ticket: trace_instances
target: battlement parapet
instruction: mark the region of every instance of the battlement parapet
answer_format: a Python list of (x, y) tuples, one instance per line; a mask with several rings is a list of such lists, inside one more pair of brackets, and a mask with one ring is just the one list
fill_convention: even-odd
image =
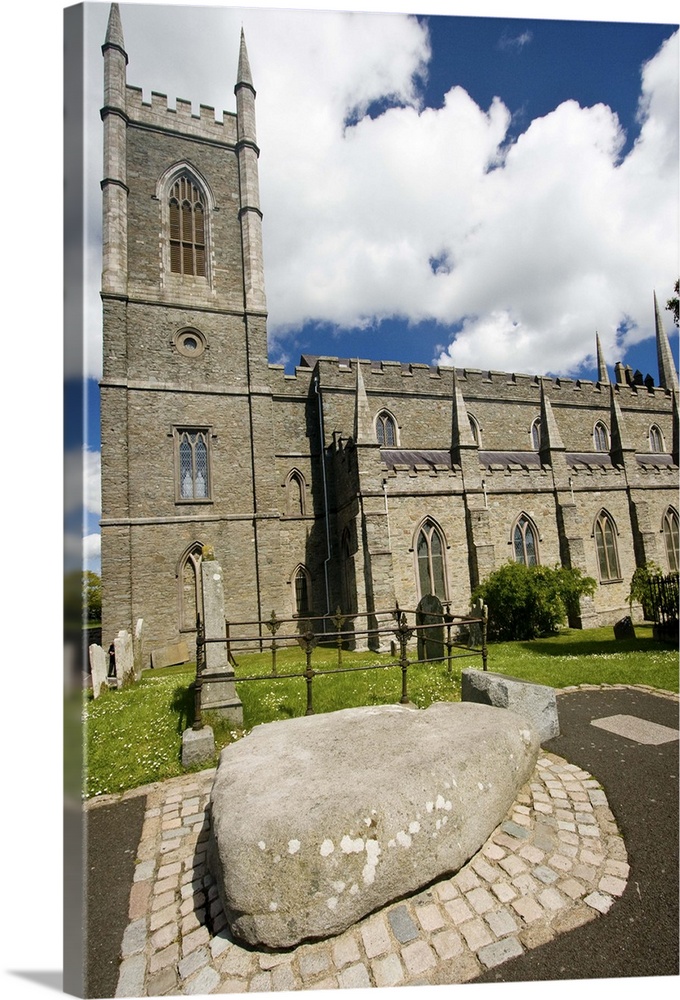
[(132, 123), (158, 129), (173, 131), (196, 138), (202, 138), (235, 146), (237, 139), (237, 118), (235, 113), (223, 111), (221, 120), (217, 119), (213, 107), (201, 104), (197, 115), (193, 113), (191, 101), (177, 98), (174, 108), (170, 106), (167, 95), (157, 92), (151, 92), (151, 103), (143, 101), (143, 89), (127, 85), (126, 90), (126, 111), (129, 119)]
[[(456, 369), (457, 382), (465, 400), (523, 402), (538, 405), (541, 388), (554, 405), (566, 404), (589, 408), (609, 408), (611, 384), (591, 380), (467, 368)], [(450, 398), (453, 392), (453, 368), (423, 364), (326, 357), (314, 357), (314, 364), (318, 369), (322, 391), (354, 392), (356, 387), (356, 370), (359, 363), (367, 395), (417, 395)], [(612, 386), (622, 409), (653, 410), (663, 413), (671, 406), (671, 393), (662, 388), (617, 383)]]

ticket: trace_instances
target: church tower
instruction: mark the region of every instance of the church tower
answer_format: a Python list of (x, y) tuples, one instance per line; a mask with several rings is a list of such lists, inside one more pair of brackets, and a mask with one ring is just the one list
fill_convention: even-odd
[[(212, 544), (219, 558), (226, 548), (241, 555), (240, 572), (257, 593), (253, 517), (257, 510), (253, 447), (253, 388), (266, 383), (267, 357), (266, 309), (255, 119), (255, 96), (244, 35), (240, 41), (235, 113), (221, 112), (180, 99), (171, 108), (165, 95), (154, 93), (146, 103), (140, 89), (127, 84), (127, 58), (119, 7), (111, 5), (104, 47), (104, 105), (101, 112), (104, 135), (102, 300), (104, 356), (101, 389), (102, 439), (102, 529), (103, 625), (105, 636), (130, 627), (142, 616), (150, 643), (192, 637), (200, 601), (200, 555), (202, 544)], [(149, 587), (160, 588), (161, 597), (150, 616), (144, 596)], [(228, 497), (228, 524), (220, 505)]]

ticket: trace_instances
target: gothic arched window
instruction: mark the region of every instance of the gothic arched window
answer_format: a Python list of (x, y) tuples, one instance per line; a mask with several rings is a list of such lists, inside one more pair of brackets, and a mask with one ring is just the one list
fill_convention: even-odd
[(470, 428), (472, 435), (473, 440), (475, 444), (478, 448), (481, 447), (481, 434), (479, 424), (476, 418), (472, 415), (468, 414)]
[(655, 424), (650, 427), (649, 436), (650, 452), (660, 453), (664, 451), (664, 446), (663, 437), (660, 428)]
[(539, 451), (541, 444), (541, 421), (539, 416), (533, 422), (531, 428), (531, 434), (532, 446), (535, 451)]
[(177, 500), (197, 501), (210, 499), (210, 490), (208, 448), (209, 435), (207, 430), (203, 429), (177, 428), (175, 432), (176, 442), (176, 455), (178, 480), (177, 485)]
[(445, 548), (445, 542), (441, 531), (434, 521), (428, 518), (423, 523), (418, 533), (415, 546), (417, 561), (419, 589), (421, 598), (430, 594), (437, 596), (441, 601), (447, 601), (445, 562), (444, 552)]
[(594, 534), (598, 559), (600, 580), (604, 582), (619, 580), (621, 576), (616, 541), (616, 529), (612, 517), (603, 509), (595, 520)]
[(381, 411), (376, 418), (376, 434), (379, 445), (383, 447), (395, 447), (397, 442), (396, 425), (393, 417), (386, 411)]
[(181, 175), (170, 188), (169, 207), (170, 266), (171, 272), (185, 275), (206, 276), (205, 200), (199, 187), (188, 175)]
[(608, 431), (604, 423), (599, 420), (595, 425), (593, 434), (594, 446), (596, 451), (601, 452), (607, 452), (609, 449), (609, 438)]
[(304, 516), (305, 512), (305, 481), (303, 475), (297, 470), (292, 470), (287, 479), (286, 484), (286, 511), (289, 516)]
[(195, 542), (186, 549), (179, 562), (177, 571), (178, 589), (179, 627), (181, 631), (195, 630), (197, 613), (202, 611), (202, 590), (200, 565), (202, 558), (202, 543)]
[(663, 532), (669, 572), (678, 572), (680, 564), (679, 555), (679, 523), (678, 512), (673, 507), (669, 507), (664, 514), (663, 523)]
[(299, 617), (304, 617), (310, 613), (311, 603), (311, 577), (306, 567), (301, 564), (296, 568), (293, 577), (293, 583), (295, 615)]
[(522, 514), (518, 519), (513, 530), (513, 545), (515, 560), (528, 566), (538, 565), (538, 535), (534, 524), (526, 514)]

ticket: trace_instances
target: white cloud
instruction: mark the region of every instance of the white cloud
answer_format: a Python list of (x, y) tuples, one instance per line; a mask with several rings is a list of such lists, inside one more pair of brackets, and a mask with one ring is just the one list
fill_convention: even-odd
[[(388, 316), (441, 323), (442, 363), (533, 371), (540, 356), (542, 371), (573, 372), (592, 354), (595, 329), (611, 362), (622, 355), (625, 345), (652, 335), (651, 292), (671, 288), (676, 278), (678, 237), (678, 34), (643, 68), (640, 107), (641, 134), (633, 150), (620, 162), (623, 139), (616, 116), (602, 104), (588, 109), (569, 101), (530, 125), (514, 144), (508, 145), (509, 112), (499, 99), (482, 109), (459, 87), (451, 88), (441, 109), (422, 109), (419, 94), (430, 56), (427, 27), (407, 15), (211, 9), (208, 30), (193, 8), (166, 9), (161, 30), (153, 7), (123, 7), (129, 82), (167, 92), (233, 110), (238, 31), (243, 20), (256, 89), (269, 329), (276, 350), (283, 356), (295, 353), (286, 337), (308, 319), (343, 327), (364, 326)], [(88, 370), (99, 375), (98, 215), (100, 211), (99, 172), (90, 199), (91, 282), (87, 308)], [(97, 49), (92, 58), (92, 109), (99, 108), (101, 60)], [(388, 111), (348, 127), (374, 101), (386, 99)], [(390, 357), (376, 334), (376, 356)], [(178, 57), (188, 49), (202, 54), (199, 60)]]
[(101, 456), (99, 452), (85, 449), (70, 449), (64, 453), (64, 514), (68, 515), (81, 510), (89, 514), (99, 515), (101, 511)]

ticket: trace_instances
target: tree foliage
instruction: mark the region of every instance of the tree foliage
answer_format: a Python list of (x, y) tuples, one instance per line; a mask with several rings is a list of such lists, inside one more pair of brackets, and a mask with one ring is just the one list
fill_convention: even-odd
[(592, 578), (584, 576), (579, 570), (563, 567), (526, 566), (521, 563), (509, 562), (490, 575), (473, 593), (473, 600), (481, 598), (487, 606), (489, 614), (488, 634), (490, 639), (500, 641), (531, 639), (556, 633), (560, 625), (566, 624), (568, 616), (577, 614), (579, 597), (594, 594), (596, 583)]
[(667, 310), (672, 311), (674, 323), (676, 327), (680, 325), (680, 318), (679, 314), (680, 306), (680, 279), (678, 279), (674, 285), (675, 296), (667, 300), (666, 307)]
[(644, 565), (637, 567), (632, 576), (628, 598), (629, 605), (632, 613), (632, 603), (638, 603), (642, 607), (644, 618), (648, 620), (654, 620), (654, 593), (652, 587), (652, 580), (663, 576), (661, 568), (653, 562), (649, 562)]
[(81, 628), (84, 623), (94, 623), (101, 621), (101, 608), (102, 604), (101, 587), (101, 580), (97, 573), (87, 570), (73, 570), (64, 576), (64, 616), (65, 624), (70, 628)]

